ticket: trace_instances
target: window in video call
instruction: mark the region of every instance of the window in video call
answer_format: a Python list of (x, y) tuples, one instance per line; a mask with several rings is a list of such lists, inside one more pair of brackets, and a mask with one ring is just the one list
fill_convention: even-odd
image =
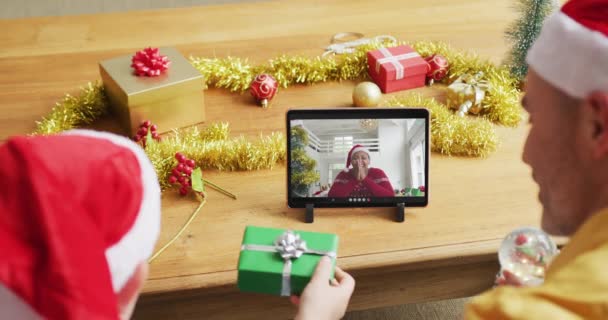
[(425, 164), (426, 136), (425, 119), (416, 119), (310, 119), (290, 121), (291, 161), (291, 196), (297, 198), (311, 197), (350, 198), (425, 197)]

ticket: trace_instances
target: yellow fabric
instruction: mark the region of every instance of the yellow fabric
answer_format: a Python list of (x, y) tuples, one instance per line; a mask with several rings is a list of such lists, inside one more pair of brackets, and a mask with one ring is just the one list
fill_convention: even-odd
[(604, 209), (591, 217), (575, 234), (571, 239), (569, 243), (554, 260), (547, 271), (544, 284), (534, 288), (518, 288), (510, 286), (505, 286), (493, 289), (475, 298), (465, 307), (465, 319), (558, 319), (562, 320), (579, 319), (608, 319), (608, 209)]

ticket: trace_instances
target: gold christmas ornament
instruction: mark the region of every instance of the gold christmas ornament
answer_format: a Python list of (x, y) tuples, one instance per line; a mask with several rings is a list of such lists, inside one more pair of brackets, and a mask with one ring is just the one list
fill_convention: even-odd
[(359, 107), (376, 107), (379, 103), (382, 97), (382, 93), (379, 87), (375, 83), (366, 81), (367, 82), (362, 82), (355, 86), (352, 97), (354, 106)]
[(484, 75), (481, 71), (474, 75), (465, 74), (457, 78), (453, 83), (448, 86), (446, 96), (446, 103), (449, 108), (457, 110), (457, 115), (463, 117), (467, 112), (475, 115), (479, 114), (483, 107), (482, 102), (485, 97), (485, 95), (490, 86), (486, 80), (482, 80)]

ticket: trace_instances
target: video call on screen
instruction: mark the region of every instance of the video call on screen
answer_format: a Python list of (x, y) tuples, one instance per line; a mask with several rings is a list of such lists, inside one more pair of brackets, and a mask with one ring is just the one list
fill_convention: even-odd
[(291, 197), (315, 197), (348, 198), (357, 201), (367, 201), (371, 198), (402, 197), (423, 197), (425, 193), (425, 151), (427, 147), (425, 119), (318, 119), (294, 120), (290, 121), (291, 164)]

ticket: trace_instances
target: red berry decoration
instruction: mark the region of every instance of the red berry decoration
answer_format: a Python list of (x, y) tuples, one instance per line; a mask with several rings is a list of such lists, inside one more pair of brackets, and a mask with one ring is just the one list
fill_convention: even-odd
[[(178, 163), (171, 171), (171, 176), (167, 179), (170, 184), (180, 184), (180, 189), (179, 191), (181, 195), (185, 195), (191, 190), (195, 191), (197, 194), (202, 195), (202, 189), (192, 188), (193, 180), (194, 179), (199, 181), (198, 185), (202, 187), (201, 173), (200, 169), (194, 170), (195, 163), (194, 160), (189, 159), (184, 155), (178, 152), (174, 155)], [(193, 177), (193, 171), (197, 171), (199, 175)]]
[(274, 97), (276, 93), (278, 88), (278, 84), (275, 78), (268, 74), (261, 74), (257, 75), (250, 85), (250, 92), (253, 97), (261, 104), (263, 108), (267, 108), (270, 100)]
[(182, 154), (178, 152), (175, 156), (176, 159), (176, 161), (177, 159), (180, 164), (185, 162), (186, 161), (186, 157)]
[(432, 55), (425, 58), (429, 66), (428, 71), (426, 75), (429, 85), (432, 85), (434, 81), (439, 81), (443, 79), (447, 74), (449, 70), (449, 64), (446, 58), (441, 55), (437, 54)]
[(188, 191), (187, 187), (183, 186), (184, 187), (180, 188), (180, 193), (183, 197), (184, 196), (188, 193)]
[(140, 76), (154, 77), (158, 76), (169, 68), (171, 62), (170, 62), (166, 56), (159, 54), (159, 48), (147, 48), (137, 52), (132, 58), (132, 62), (131, 66), (134, 70), (135, 75)]
[(425, 186), (419, 186), (419, 190), (422, 192), (425, 192), (426, 190)]
[(157, 132), (157, 127), (156, 125), (152, 125), (150, 121), (148, 120), (147, 120), (143, 122), (142, 123), (137, 131), (136, 135), (132, 139), (137, 142), (141, 142), (142, 145), (145, 149), (147, 140), (147, 135), (150, 134), (150, 135), (153, 140), (160, 141), (161, 139)]
[(517, 246), (521, 246), (527, 243), (528, 239), (525, 234), (520, 234), (516, 237), (515, 242), (515, 243)]

